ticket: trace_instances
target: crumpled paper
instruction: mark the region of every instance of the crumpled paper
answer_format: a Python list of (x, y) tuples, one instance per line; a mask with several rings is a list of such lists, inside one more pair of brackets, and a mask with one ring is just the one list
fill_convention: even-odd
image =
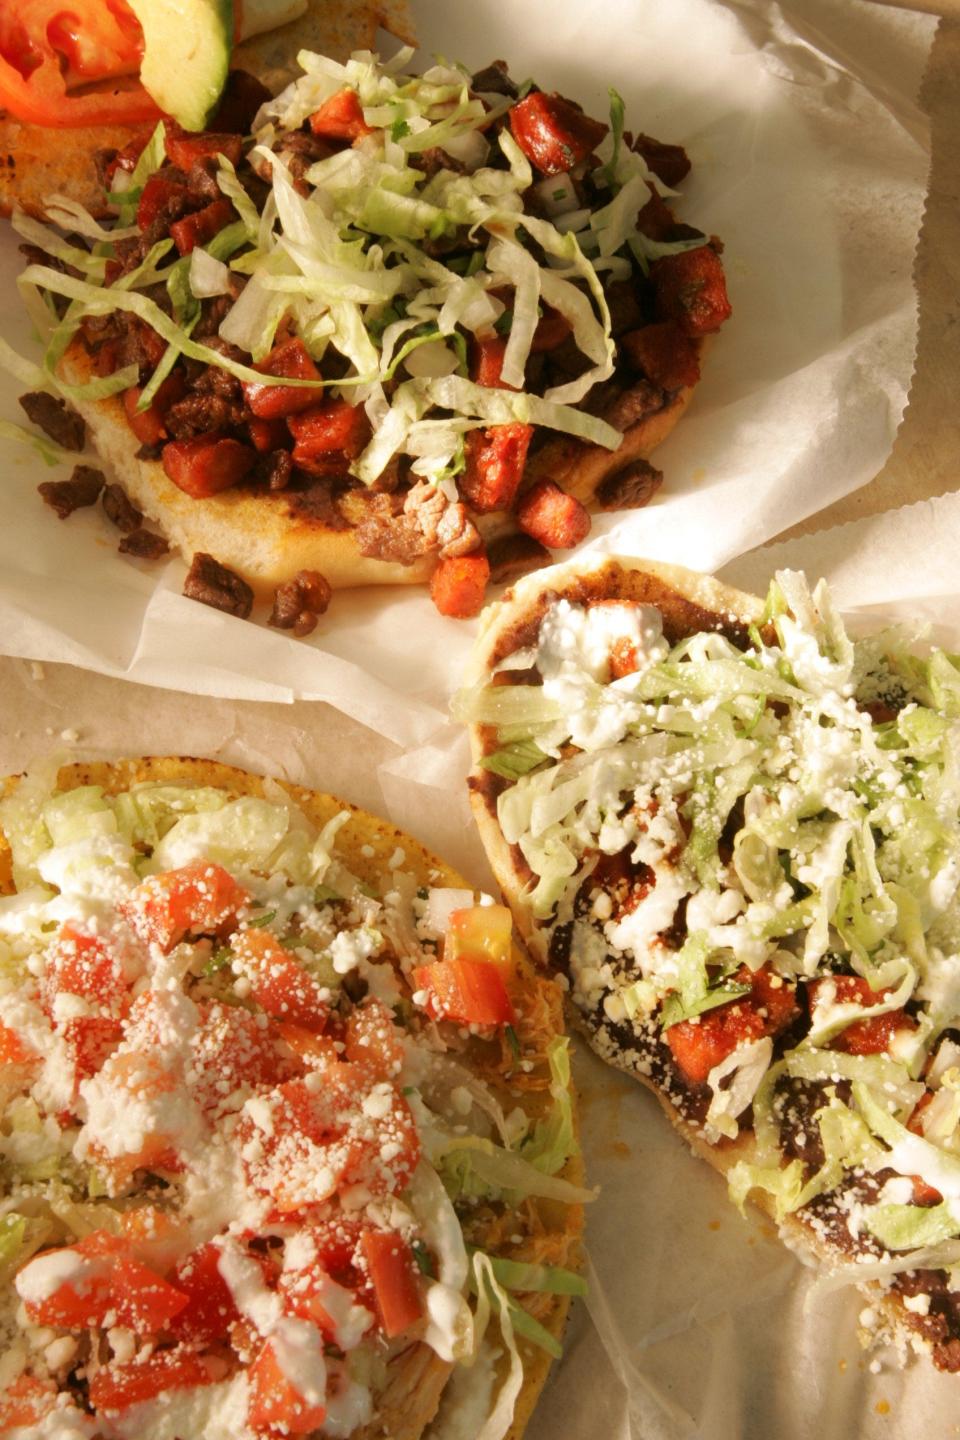
[[(871, 479), (885, 461), (904, 408), (914, 354), (916, 314), (911, 268), (923, 203), (928, 159), (925, 121), (915, 99), (934, 22), (837, 0), (778, 5), (751, 0), (612, 0), (598, 13), (572, 0), (528, 0), (521, 9), (498, 0), (451, 6), (423, 0), (415, 8), (424, 47), (478, 66), (505, 55), (514, 73), (576, 97), (594, 114), (605, 115), (611, 84), (626, 97), (628, 125), (687, 145), (694, 165), (679, 212), (723, 239), (734, 317), (708, 347), (703, 380), (686, 417), (656, 457), (668, 479), (652, 505), (643, 511), (596, 518), (589, 546), (714, 568)], [(0, 650), (216, 697), (325, 700), (401, 745), (419, 745), (441, 721), (451, 683), (471, 642), (473, 626), (440, 618), (424, 590), (382, 589), (338, 594), (314, 637), (306, 642), (205, 609), (182, 598), (183, 563), (141, 568), (115, 554), (117, 535), (97, 511), (58, 522), (35, 494), (37, 482), (55, 476), (34, 453), (1, 440), (7, 521), (0, 533)], [(35, 353), (14, 289), (20, 262), (14, 234), (0, 236), (0, 294), (7, 295), (4, 334), (21, 353)], [(0, 382), (0, 418), (19, 419), (16, 381)]]

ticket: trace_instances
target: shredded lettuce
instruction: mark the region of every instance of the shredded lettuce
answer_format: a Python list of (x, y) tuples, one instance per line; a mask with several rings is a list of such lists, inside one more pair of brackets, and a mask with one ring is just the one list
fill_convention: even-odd
[(575, 1132), (571, 1092), (569, 1041), (566, 1037), (559, 1037), (550, 1043), (547, 1053), (551, 1076), (550, 1092), (554, 1103), (548, 1115), (539, 1120), (522, 1148), (523, 1159), (546, 1175), (555, 1175), (578, 1150)]

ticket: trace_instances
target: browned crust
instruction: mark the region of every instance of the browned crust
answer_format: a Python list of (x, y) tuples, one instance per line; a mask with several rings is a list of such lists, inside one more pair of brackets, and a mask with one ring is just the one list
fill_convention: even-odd
[[(357, 878), (375, 886), (398, 847), (405, 852), (404, 870), (413, 872), (421, 884), (471, 889), (467, 881), (414, 837), (357, 806), (326, 793), (279, 781), (281, 787), (319, 829), (346, 809), (352, 818), (338, 833), (337, 850)], [(60, 789), (98, 784), (110, 795), (145, 781), (219, 787), (237, 794), (265, 795), (265, 782), (261, 777), (218, 761), (189, 757), (147, 757), (105, 761), (79, 762), (63, 766), (57, 775)], [(420, 1342), (399, 1353), (390, 1361), (387, 1384), (376, 1421), (355, 1434), (356, 1440), (419, 1440), (436, 1413), (451, 1367)], [(536, 1221), (549, 1236), (557, 1253), (556, 1263), (578, 1270), (581, 1262), (582, 1207), (539, 1202)], [(544, 1351), (521, 1342), (525, 1377), (507, 1440), (520, 1440), (550, 1371), (551, 1359)], [(570, 1306), (569, 1296), (556, 1296), (538, 1318), (558, 1341), (562, 1338)], [(14, 893), (9, 843), (0, 829), (0, 894)], [(549, 984), (536, 974), (524, 952), (515, 946), (514, 962), (531, 987)], [(583, 1184), (583, 1161), (578, 1153), (561, 1172), (573, 1184)], [(19, 777), (8, 777), (0, 787), (0, 794), (15, 790)], [(519, 1103), (515, 1092), (505, 1088), (502, 1099), (512, 1107)]]
[[(469, 662), (467, 683), (480, 684), (504, 657), (533, 643), (547, 606), (561, 596), (579, 604), (618, 597), (657, 606), (663, 617), (664, 633), (672, 644), (700, 630), (715, 630), (741, 644), (750, 625), (760, 622), (765, 602), (702, 573), (651, 561), (622, 557), (603, 559), (591, 568), (571, 562), (524, 578), (481, 615), (482, 630)], [(471, 725), (470, 738), (473, 766), (468, 779), (471, 804), (484, 848), (524, 942), (541, 965), (549, 964), (543, 931), (522, 900), (531, 875), (517, 847), (506, 845), (497, 822), (497, 797), (503, 784), (479, 763), (497, 744), (491, 727)], [(680, 1114), (657, 1084), (623, 1056), (598, 1052), (603, 1060), (633, 1077), (656, 1097), (665, 1115), (694, 1153), (726, 1178), (735, 1163), (755, 1161), (757, 1149), (753, 1132), (741, 1133), (736, 1140), (709, 1145), (700, 1127)], [(818, 1268), (828, 1272), (847, 1257), (827, 1244), (797, 1215), (779, 1221), (781, 1239)], [(870, 1282), (860, 1285), (893, 1333), (930, 1348), (918, 1333), (901, 1295)], [(596, 1028), (569, 1000), (568, 1020), (595, 1049)], [(766, 1192), (754, 1190), (749, 1200), (776, 1223), (775, 1202)]]

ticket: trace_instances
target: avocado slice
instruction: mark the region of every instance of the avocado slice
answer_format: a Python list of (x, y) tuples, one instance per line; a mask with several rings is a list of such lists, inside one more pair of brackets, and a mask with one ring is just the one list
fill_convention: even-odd
[(234, 34), (234, 0), (127, 0), (144, 32), (144, 54), (141, 70), (141, 82), (160, 107), (186, 130), (201, 131), (218, 102), (226, 81)]

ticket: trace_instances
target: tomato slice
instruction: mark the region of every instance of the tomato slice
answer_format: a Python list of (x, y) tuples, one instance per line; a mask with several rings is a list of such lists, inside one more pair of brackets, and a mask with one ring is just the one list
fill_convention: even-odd
[(21, 1427), (27, 1428), (40, 1423), (56, 1406), (57, 1396), (55, 1388), (42, 1384), (39, 1380), (22, 1373), (6, 1389), (0, 1397), (0, 1434)]
[(425, 1008), (433, 1018), (451, 1020), (458, 1023), (491, 1026), (515, 1024), (516, 1016), (499, 967), (489, 961), (462, 958), (441, 961), (415, 968), (413, 978), (416, 989), (426, 991)]
[(189, 1389), (212, 1383), (214, 1377), (203, 1357), (183, 1350), (176, 1349), (156, 1352), (144, 1360), (101, 1368), (89, 1383), (89, 1400), (97, 1412), (117, 1413), (169, 1391)]
[(267, 1014), (279, 1020), (314, 1031), (323, 1032), (330, 1011), (322, 988), (291, 953), (266, 931), (258, 929), (248, 929), (235, 933), (231, 942), (235, 955), (251, 981), (251, 995)]
[(162, 112), (140, 83), (125, 78), (115, 86), (81, 94), (67, 93), (67, 71), (84, 83), (138, 71), (144, 45), (139, 24), (123, 0), (110, 0), (106, 3), (67, 3), (63, 0), (22, 0), (0, 7), (0, 105), (21, 120), (43, 126), (85, 126), (97, 124), (131, 124), (158, 120)]
[(391, 1338), (404, 1332), (422, 1316), (423, 1305), (416, 1277), (416, 1268), (411, 1249), (403, 1237), (395, 1233), (369, 1230), (361, 1237), (361, 1249), (372, 1281), (379, 1318), (385, 1334)]
[(172, 1279), (177, 1289), (187, 1296), (189, 1304), (171, 1321), (170, 1329), (177, 1339), (191, 1344), (206, 1345), (226, 1337), (232, 1324), (241, 1318), (233, 1296), (219, 1269), (220, 1248), (208, 1242), (184, 1258), (175, 1269)]
[(289, 1435), (305, 1435), (322, 1426), (326, 1413), (325, 1405), (311, 1403), (296, 1387), (283, 1371), (272, 1342), (267, 1340), (249, 1371), (250, 1390), (249, 1423), (255, 1430), (268, 1429)]
[(249, 903), (250, 896), (223, 867), (211, 862), (197, 861), (177, 869), (148, 877), (133, 892), (124, 908), (141, 938), (169, 950), (187, 933), (213, 934), (235, 919), (238, 910)]

